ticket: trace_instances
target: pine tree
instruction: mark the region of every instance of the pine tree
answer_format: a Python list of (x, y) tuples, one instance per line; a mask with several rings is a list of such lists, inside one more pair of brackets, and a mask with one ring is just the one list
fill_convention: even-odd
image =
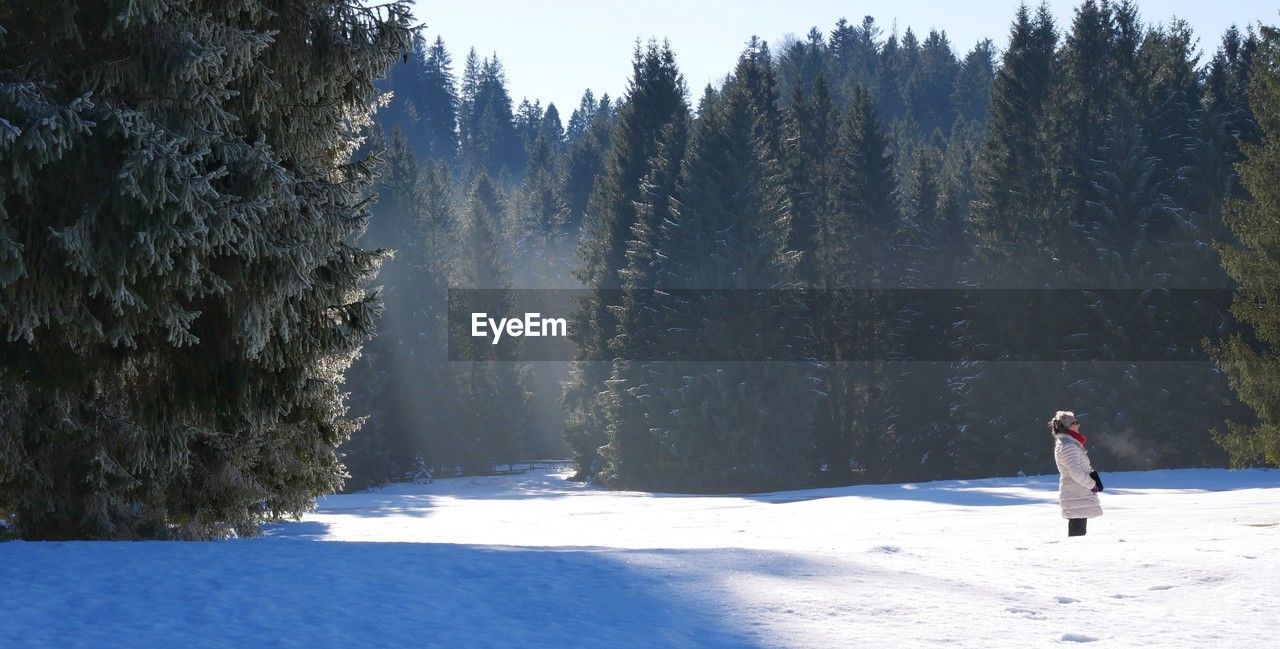
[(468, 58), (464, 74), (461, 111), (465, 118), (460, 125), (462, 129), (461, 150), (463, 169), (469, 172), (482, 169), (492, 176), (500, 176), (504, 173), (514, 175), (522, 172), (524, 160), (524, 146), (517, 131), (512, 101), (506, 88), (505, 72), (496, 54), (478, 62), (473, 49)]
[[(1235, 166), (1241, 159), (1239, 144), (1257, 141), (1257, 125), (1249, 106), (1247, 96), (1254, 53), (1257, 46), (1256, 38), (1251, 32), (1242, 38), (1238, 30), (1232, 26), (1224, 35), (1220, 46), (1205, 72), (1204, 85), (1197, 111), (1197, 132), (1194, 144), (1192, 177), (1199, 180), (1193, 184), (1196, 193), (1188, 200), (1196, 214), (1218, 216), (1226, 199), (1240, 196), (1241, 188)], [(1221, 219), (1208, 219), (1203, 227), (1214, 240), (1225, 240), (1230, 234)]]
[(834, 109), (824, 75), (815, 80), (812, 98), (807, 98), (802, 87), (797, 86), (787, 111), (784, 126), (784, 157), (792, 206), (788, 248), (798, 254), (795, 271), (796, 280), (806, 287), (818, 287), (821, 274), (821, 222), (827, 205), (826, 192), (832, 179), (830, 173), (832, 147), (838, 125), (834, 117)]
[(897, 225), (898, 214), (895, 204), (896, 186), (889, 146), (870, 95), (861, 89), (855, 89), (853, 103), (841, 125), (833, 153), (832, 182), (829, 186), (831, 206), (823, 234), (825, 249), (823, 265), (829, 274), (827, 285), (834, 287), (857, 287), (888, 286), (895, 280), (894, 255), (885, 246)]
[(833, 296), (830, 315), (818, 321), (868, 323), (853, 330), (842, 329), (816, 332), (824, 350), (829, 350), (837, 362), (832, 372), (829, 401), (837, 423), (833, 437), (822, 444), (838, 480), (848, 479), (850, 468), (863, 480), (881, 480), (886, 473), (883, 451), (895, 406), (888, 397), (883, 364), (861, 362), (871, 358), (884, 358), (874, 352), (883, 348), (887, 333), (873, 308), (870, 312), (863, 295), (846, 291), (885, 288), (896, 285), (898, 269), (891, 239), (899, 221), (892, 157), (869, 93), (855, 88), (852, 106), (841, 125), (834, 150), (829, 191), (830, 204), (822, 228), (822, 265), (826, 275), (824, 286), (842, 290)]
[[(1115, 16), (1109, 3), (1085, 0), (1077, 9), (1070, 33), (1065, 36), (1056, 71), (1049, 119), (1053, 130), (1054, 156), (1053, 198), (1056, 208), (1052, 221), (1047, 224), (1046, 239), (1056, 249), (1076, 249), (1080, 230), (1084, 228), (1094, 169), (1093, 162), (1107, 137), (1109, 117), (1120, 101), (1122, 62), (1133, 59), (1133, 42), (1126, 49), (1118, 42)], [(1080, 265), (1075, 255), (1063, 255), (1058, 259), (1057, 266), (1069, 268), (1067, 282), (1079, 281)]]
[(0, 159), (5, 160), (0, 224), (0, 326), (4, 331), (0, 393), (6, 424), (0, 435), (0, 512), (26, 538), (109, 538), (252, 535), (262, 520), (299, 515), (343, 482), (337, 447), (357, 426), (345, 414), (341, 377), (373, 325), (378, 298), (362, 289), (383, 255), (352, 245), (367, 221), (368, 162), (350, 159), (358, 144), (353, 129), (366, 125), (375, 81), (410, 45), (409, 11), (401, 2), (370, 9), (352, 1), (300, 2), (278, 5), (144, 2), (86, 6), (78, 12), (40, 2), (5, 7), (21, 14), (22, 29), (5, 33), (0, 49)]
[(574, 109), (567, 124), (565, 136), (568, 145), (573, 146), (588, 130), (597, 117), (597, 106), (594, 94), (591, 90), (587, 89), (580, 100), (579, 106)]
[(925, 137), (932, 137), (935, 132), (948, 133), (956, 117), (956, 110), (951, 100), (956, 85), (960, 67), (945, 32), (931, 31), (920, 48), (919, 68), (915, 74), (907, 80), (908, 103), (911, 107), (911, 112)]
[(874, 100), (877, 113), (889, 124), (902, 118), (914, 122), (914, 117), (909, 113), (910, 105), (906, 103), (908, 82), (916, 72), (919, 65), (919, 42), (913, 31), (909, 28), (900, 40), (897, 34), (891, 34), (881, 49), (874, 85), (867, 87)]
[(969, 123), (984, 124), (987, 120), (995, 74), (995, 47), (990, 39), (985, 39), (977, 44), (966, 56), (957, 73), (950, 100), (957, 116)]
[(1280, 465), (1280, 352), (1280, 290), (1277, 286), (1280, 232), (1274, 225), (1280, 214), (1280, 137), (1280, 30), (1265, 26), (1261, 30), (1250, 83), (1249, 100), (1261, 134), (1260, 143), (1243, 145), (1245, 160), (1238, 166), (1248, 198), (1229, 201), (1224, 217), (1240, 245), (1217, 244), (1226, 270), (1238, 284), (1232, 314), (1251, 331), (1253, 341), (1238, 335), (1211, 348), (1214, 358), (1227, 376), (1237, 395), (1253, 410), (1257, 420), (1253, 426), (1232, 420), (1217, 439), (1229, 453), (1233, 466)]
[(975, 181), (975, 198), (972, 208), (971, 227), (978, 249), (979, 266), (970, 272), (993, 282), (1006, 275), (998, 268), (1019, 268), (1023, 277), (1037, 283), (1053, 272), (1040, 269), (1039, 254), (1048, 238), (1052, 210), (1048, 203), (1051, 156), (1046, 103), (1051, 88), (1051, 68), (1056, 40), (1052, 19), (1043, 7), (1034, 18), (1024, 5), (1019, 10), (1010, 32), (1009, 43), (993, 85), (987, 135), (979, 158)]
[[(614, 126), (604, 172), (593, 189), (579, 252), (582, 264), (576, 275), (589, 289), (621, 289), (621, 273), (626, 265), (626, 244), (636, 220), (636, 203), (642, 196), (641, 181), (655, 153), (662, 129), (670, 122), (687, 119), (686, 89), (669, 46), (651, 42), (644, 50), (637, 47), (633, 62), (633, 74)], [(580, 476), (592, 476), (598, 468), (597, 449), (605, 443), (605, 423), (602, 416), (603, 406), (596, 398), (602, 391), (610, 369), (602, 362), (578, 362), (564, 391), (568, 423), (566, 432)], [(601, 294), (594, 294), (581, 305), (584, 327), (574, 333), (581, 359), (608, 358), (608, 341), (613, 336), (617, 323), (608, 304), (602, 301)], [(601, 100), (596, 110), (608, 114), (607, 97)]]
[(567, 149), (563, 191), (569, 212), (566, 229), (571, 241), (578, 239), (596, 179), (603, 173), (606, 154), (609, 150), (610, 134), (613, 125), (612, 118), (608, 111), (601, 111), (591, 91), (587, 90), (582, 97), (580, 105), (572, 114), (565, 132), (565, 145)]
[[(917, 338), (905, 325), (920, 317), (934, 319), (946, 314), (937, 309), (946, 302), (937, 299), (932, 291), (918, 290), (898, 294), (888, 334), (892, 342), (887, 351), (896, 360), (884, 364), (881, 375), (892, 433), (884, 436), (885, 479), (894, 481), (932, 479), (952, 474), (948, 449), (951, 438), (946, 382), (950, 369), (946, 363), (915, 360)], [(944, 287), (950, 282), (954, 258), (948, 255), (959, 248), (958, 242), (947, 239), (958, 235), (958, 228), (948, 222), (949, 216), (943, 194), (941, 137), (932, 145), (921, 145), (913, 153), (911, 166), (898, 189), (901, 219), (892, 239), (893, 248), (900, 261), (896, 286), (905, 289), (932, 289)]]
[(437, 160), (452, 164), (458, 154), (458, 113), (460, 102), (453, 73), (451, 69), (452, 61), (442, 39), (438, 36), (427, 52), (424, 64), (420, 114), (426, 134), (425, 150), (422, 154), (422, 160)]
[(517, 243), (515, 257), (521, 265), (517, 273), (523, 285), (530, 287), (566, 287), (571, 280), (570, 269), (572, 258), (567, 229), (569, 209), (562, 193), (564, 184), (561, 178), (561, 161), (555, 156), (552, 141), (545, 135), (539, 135), (530, 148), (525, 178), (517, 192), (516, 203)]
[(778, 64), (777, 76), (781, 96), (788, 98), (793, 96), (797, 89), (806, 94), (812, 93), (816, 80), (824, 74), (829, 56), (823, 34), (816, 28), (811, 28), (805, 40), (795, 40), (785, 47)]
[[(680, 356), (700, 347), (728, 358), (748, 358), (763, 351), (803, 344), (800, 323), (794, 320), (798, 305), (777, 305), (775, 289), (793, 286), (785, 248), (788, 204), (780, 162), (778, 101), (767, 46), (753, 40), (715, 108), (704, 106), (690, 141), (679, 190), (680, 199), (672, 218), (664, 220), (653, 238), (651, 258), (657, 260), (656, 281), (662, 289), (738, 289), (730, 293), (702, 290), (658, 293), (665, 331), (680, 331), (666, 336), (662, 347)], [(615, 437), (606, 449), (612, 463), (605, 472), (620, 486), (704, 491), (777, 488), (811, 483), (815, 469), (813, 439), (806, 421), (816, 394), (810, 365), (790, 362), (702, 363), (685, 360), (647, 367), (659, 376), (631, 384), (615, 372), (612, 396), (637, 401), (649, 424), (634, 433), (648, 442), (637, 449), (627, 447), (628, 438)], [(719, 335), (747, 325), (762, 334), (753, 340)]]
[(539, 100), (535, 100), (532, 104), (527, 98), (522, 100), (514, 118), (514, 125), (517, 137), (521, 143), (522, 151), (527, 155), (542, 131), (543, 113)]
[(550, 145), (552, 154), (559, 156), (564, 153), (565, 143), (565, 131), (558, 110), (554, 103), (549, 103), (544, 115), (539, 131), (539, 136), (545, 137)]
[(659, 389), (656, 380), (673, 376), (663, 358), (669, 345), (658, 298), (653, 292), (658, 287), (664, 261), (655, 246), (661, 227), (675, 218), (678, 202), (680, 172), (686, 149), (689, 125), (683, 120), (676, 120), (663, 127), (658, 148), (642, 181), (643, 199), (637, 205), (637, 218), (627, 244), (627, 265), (620, 274), (623, 290), (620, 304), (615, 307), (618, 323), (613, 338), (609, 340), (611, 354), (616, 356), (607, 385), (610, 391), (604, 400), (607, 415), (606, 444), (599, 449), (603, 463), (600, 476), (602, 482), (613, 485), (636, 484), (671, 485), (681, 483), (682, 464), (652, 432), (663, 414), (646, 410), (651, 398)]
[(480, 144), (474, 141), (478, 129), (475, 116), (480, 83), (481, 63), (474, 47), (469, 50), (465, 62), (459, 92), (458, 128), (459, 132), (459, 151), (460, 161), (464, 170), (474, 168), (476, 155), (475, 150)]
[[(1018, 11), (993, 85), (985, 138), (974, 170), (975, 179), (969, 229), (974, 252), (961, 280), (966, 286), (982, 288), (1043, 287), (1062, 280), (1064, 272), (1056, 262), (1072, 245), (1056, 240), (1063, 221), (1054, 195), (1054, 178), (1058, 171), (1049, 99), (1055, 88), (1054, 60), (1057, 37), (1047, 9), (1042, 5), (1034, 16), (1024, 5)], [(969, 361), (953, 363), (949, 385), (953, 398), (951, 424), (955, 432), (948, 459), (962, 477), (1009, 475), (1046, 468), (1042, 437), (1028, 431), (1040, 429), (1039, 414), (1070, 391), (1061, 388), (1075, 382), (1060, 364)], [(1035, 335), (1009, 322), (997, 339), (1016, 341)], [(958, 331), (961, 348), (974, 351), (972, 336), (996, 333), (991, 331), (971, 332)], [(969, 314), (961, 313), (955, 318), (963, 323)]]
[(879, 67), (881, 30), (871, 16), (865, 16), (861, 24), (855, 27), (848, 24), (846, 20), (840, 18), (829, 37), (830, 58), (828, 66), (829, 83), (838, 106), (847, 106), (854, 88), (860, 86), (866, 88), (872, 87)]

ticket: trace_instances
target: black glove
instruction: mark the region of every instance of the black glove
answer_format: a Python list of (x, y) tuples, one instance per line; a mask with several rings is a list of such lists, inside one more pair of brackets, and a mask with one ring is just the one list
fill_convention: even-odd
[(1103, 484), (1101, 480), (1097, 471), (1090, 472), (1090, 476), (1097, 484), (1097, 491), (1102, 493), (1103, 489)]

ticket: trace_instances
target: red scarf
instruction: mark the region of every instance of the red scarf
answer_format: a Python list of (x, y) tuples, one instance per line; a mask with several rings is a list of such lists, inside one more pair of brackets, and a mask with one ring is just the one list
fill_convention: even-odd
[(1077, 432), (1068, 429), (1066, 433), (1078, 441), (1082, 446), (1082, 447), (1086, 444), (1087, 438), (1086, 436)]

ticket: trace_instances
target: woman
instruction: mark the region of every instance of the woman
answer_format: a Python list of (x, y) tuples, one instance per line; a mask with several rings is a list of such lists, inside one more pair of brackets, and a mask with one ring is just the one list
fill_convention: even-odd
[(1058, 411), (1049, 423), (1055, 442), (1054, 454), (1057, 467), (1060, 473), (1059, 498), (1063, 517), (1068, 519), (1068, 537), (1086, 535), (1087, 519), (1103, 515), (1097, 493), (1103, 490), (1101, 481), (1091, 466), (1085, 447), (1087, 439), (1080, 431), (1079, 421), (1071, 411)]

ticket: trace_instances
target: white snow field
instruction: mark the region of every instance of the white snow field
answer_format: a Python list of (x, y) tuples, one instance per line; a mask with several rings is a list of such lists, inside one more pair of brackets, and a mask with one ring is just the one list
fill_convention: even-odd
[(270, 526), (265, 537), (222, 542), (0, 543), (0, 647), (339, 647), (1047, 647), (1091, 643), (1096, 647), (1268, 647), (1280, 632), (1280, 470), (1179, 470), (1105, 474), (1104, 516), (1090, 521), (1088, 537), (1068, 539), (1056, 502), (1056, 476), (853, 487), (725, 497), (682, 496), (597, 490), (546, 470), (504, 477), (462, 478), (327, 498), (303, 521)]

